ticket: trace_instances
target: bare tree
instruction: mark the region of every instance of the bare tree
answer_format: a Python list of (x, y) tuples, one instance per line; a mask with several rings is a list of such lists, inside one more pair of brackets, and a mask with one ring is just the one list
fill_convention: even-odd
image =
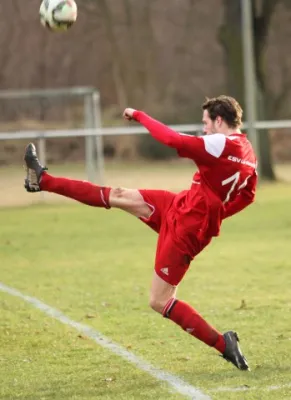
[[(15, 62), (15, 58), (16, 54), (13, 53), (13, 47), (15, 43), (21, 36), (21, 28), (17, 23), (12, 30), (11, 27), (11, 20), (3, 18), (1, 18), (0, 27), (0, 66), (0, 82), (2, 87), (5, 86), (5, 76), (9, 67), (11, 63)], [(7, 2), (0, 2), (0, 15), (5, 16), (13, 15), (16, 20), (21, 19), (21, 14), (18, 7), (16, 2), (11, 1)]]
[[(291, 92), (291, 77), (289, 73), (283, 75), (284, 84), (277, 96), (270, 86), (270, 80), (267, 75), (266, 54), (266, 49), (272, 17), (278, 5), (282, 0), (256, 0), (252, 2), (253, 20), (255, 62), (256, 66), (257, 93), (258, 117), (260, 119), (274, 118), (279, 112), (282, 105)], [(235, 96), (244, 104), (243, 62), (242, 58), (241, 11), (240, 1), (224, 0), (224, 23), (221, 28), (220, 33), (220, 40), (225, 51), (225, 58), (227, 67), (228, 85), (229, 93)], [(261, 159), (261, 170), (263, 178), (271, 180), (275, 179), (272, 161), (269, 136), (268, 131), (259, 131), (259, 148)], [(286, 65), (281, 66), (286, 70)]]

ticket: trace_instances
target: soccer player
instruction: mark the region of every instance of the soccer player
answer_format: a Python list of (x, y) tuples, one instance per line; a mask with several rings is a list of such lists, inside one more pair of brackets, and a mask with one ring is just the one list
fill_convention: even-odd
[(74, 199), (87, 205), (109, 209), (115, 207), (123, 210), (137, 217), (159, 234), (156, 252), (155, 267), (150, 296), (150, 305), (152, 309), (174, 322), (187, 332), (209, 346), (214, 347), (228, 361), (232, 363), (240, 370), (248, 370), (249, 366), (238, 344), (239, 339), (236, 332), (230, 331), (222, 334), (209, 324), (192, 306), (176, 297), (177, 287), (187, 271), (191, 262), (210, 242), (212, 238), (219, 235), (222, 220), (242, 210), (254, 201), (257, 178), (256, 168), (257, 162), (253, 149), (245, 134), (241, 133), (242, 109), (236, 100), (227, 96), (221, 96), (206, 100), (202, 107), (203, 115), (204, 136), (197, 137), (176, 132), (143, 112), (129, 108), (125, 109), (123, 116), (128, 120), (135, 120), (144, 126), (157, 141), (176, 149), (180, 157), (187, 157), (197, 165), (198, 169), (193, 178), (190, 188), (177, 194), (163, 190), (154, 190), (114, 188), (97, 186), (89, 182), (75, 180), (49, 175), (39, 161), (33, 143), (27, 146), (24, 157), (27, 171), (25, 187), (28, 192), (46, 191), (56, 193)]

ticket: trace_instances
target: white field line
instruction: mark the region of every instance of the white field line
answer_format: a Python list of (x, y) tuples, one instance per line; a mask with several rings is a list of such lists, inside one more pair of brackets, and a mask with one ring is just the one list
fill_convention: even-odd
[(152, 376), (157, 380), (167, 383), (171, 388), (171, 391), (174, 391), (184, 396), (193, 400), (212, 400), (209, 396), (184, 381), (178, 377), (155, 367), (148, 363), (122, 347), (114, 343), (108, 338), (104, 336), (96, 330), (88, 326), (84, 325), (72, 320), (63, 314), (58, 310), (46, 305), (36, 298), (25, 295), (13, 288), (7, 286), (0, 282), (0, 289), (1, 291), (22, 299), (31, 304), (36, 308), (42, 311), (46, 314), (66, 325), (73, 327), (78, 331), (84, 334), (93, 340), (99, 345), (110, 350), (113, 353), (132, 363), (138, 368), (146, 372)]

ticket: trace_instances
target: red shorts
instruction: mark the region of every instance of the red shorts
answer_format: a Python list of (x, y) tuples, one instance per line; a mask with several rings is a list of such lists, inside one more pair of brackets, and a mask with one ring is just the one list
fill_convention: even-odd
[[(156, 253), (155, 264), (155, 270), (158, 276), (171, 285), (176, 286), (179, 284), (187, 271), (193, 258), (197, 254), (209, 243), (211, 239), (205, 239), (199, 240), (199, 244), (194, 251), (188, 251), (182, 242), (179, 242), (173, 233), (173, 210), (172, 206), (177, 194), (162, 190), (139, 190), (144, 200), (150, 207), (153, 210), (151, 215), (148, 219), (140, 218), (140, 219), (159, 234)], [(196, 225), (201, 222), (195, 220)]]

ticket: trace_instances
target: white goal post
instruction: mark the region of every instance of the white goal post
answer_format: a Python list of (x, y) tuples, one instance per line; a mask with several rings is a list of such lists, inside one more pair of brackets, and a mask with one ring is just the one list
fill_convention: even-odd
[(81, 136), (85, 137), (85, 147), (86, 173), (89, 181), (102, 181), (103, 177), (104, 164), (102, 136), (97, 132), (101, 125), (101, 115), (100, 96), (98, 91), (92, 87), (69, 87), (67, 88), (28, 90), (4, 90), (0, 91), (0, 100), (26, 100), (35, 99), (40, 102), (43, 99), (80, 98), (83, 102), (83, 124), (84, 128), (80, 130), (82, 134), (72, 131), (45, 130), (30, 131), (32, 130), (6, 132), (2, 132), (0, 140), (33, 139), (38, 141), (38, 149), (41, 161), (44, 165), (46, 162), (45, 139), (48, 138), (60, 137)]

